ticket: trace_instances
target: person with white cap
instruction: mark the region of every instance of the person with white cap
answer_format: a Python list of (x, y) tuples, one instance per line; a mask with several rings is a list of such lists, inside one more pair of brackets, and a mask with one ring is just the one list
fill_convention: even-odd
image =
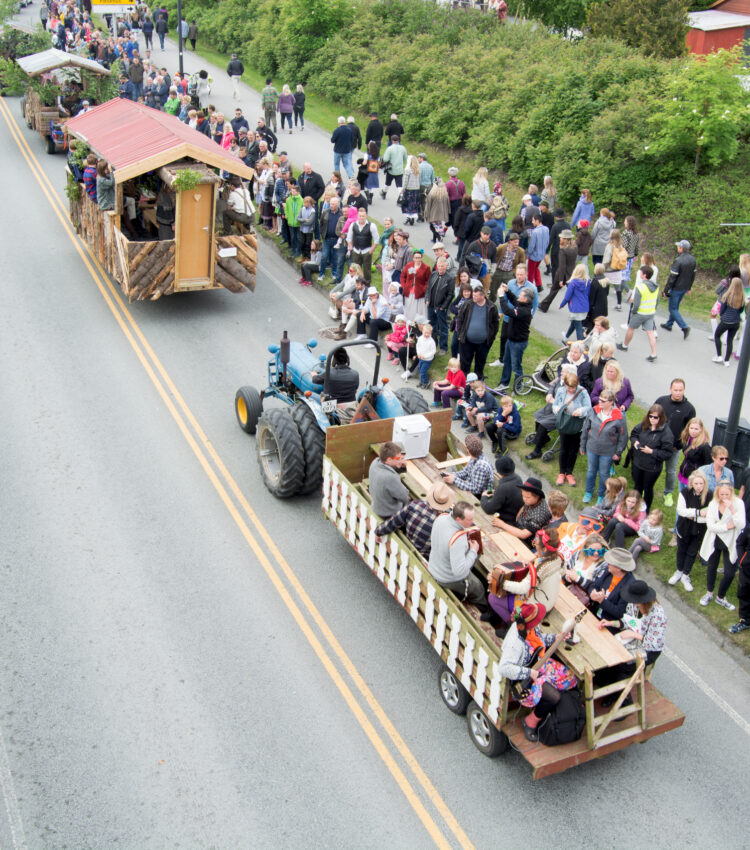
[(671, 266), (669, 276), (664, 291), (664, 296), (668, 298), (668, 307), (669, 313), (667, 321), (660, 326), (670, 332), (676, 322), (682, 330), (684, 339), (688, 337), (690, 329), (678, 309), (683, 298), (691, 288), (695, 278), (696, 264), (694, 256), (690, 253), (691, 245), (688, 240), (682, 240), (676, 243), (678, 254)]
[(390, 316), (392, 311), (388, 302), (375, 287), (370, 286), (367, 291), (367, 297), (359, 314), (357, 328), (358, 339), (369, 338), (376, 341), (381, 330), (391, 330)]

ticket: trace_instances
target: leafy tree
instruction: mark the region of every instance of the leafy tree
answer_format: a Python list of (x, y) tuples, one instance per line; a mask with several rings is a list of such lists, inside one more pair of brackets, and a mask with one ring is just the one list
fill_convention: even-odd
[(698, 173), (702, 159), (714, 168), (732, 161), (737, 155), (740, 134), (747, 125), (750, 115), (746, 92), (736, 76), (740, 70), (740, 46), (731, 51), (721, 50), (705, 56), (690, 56), (666, 83), (664, 94), (648, 120), (654, 138), (648, 147), (650, 155), (671, 160), (678, 156), (693, 158), (694, 173)]
[(688, 30), (687, 15), (691, 0), (600, 0), (589, 7), (587, 17), (592, 36), (600, 38), (613, 38), (641, 51), (646, 55), (664, 58), (673, 58), (683, 55), (686, 51), (685, 38)]
[(509, 4), (510, 11), (524, 17), (538, 20), (557, 31), (564, 33), (571, 29), (581, 29), (586, 22), (587, 10), (591, 0), (517, 0)]

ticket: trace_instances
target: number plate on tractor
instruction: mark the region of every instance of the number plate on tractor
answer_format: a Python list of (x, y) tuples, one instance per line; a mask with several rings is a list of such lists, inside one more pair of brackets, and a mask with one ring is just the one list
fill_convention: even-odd
[(322, 408), (323, 412), (327, 413), (331, 413), (335, 411), (337, 406), (337, 399), (330, 399), (322, 401)]

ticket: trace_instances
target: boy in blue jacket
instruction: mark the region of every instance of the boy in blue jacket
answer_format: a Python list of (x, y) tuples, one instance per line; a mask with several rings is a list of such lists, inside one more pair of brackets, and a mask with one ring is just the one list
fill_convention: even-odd
[(514, 439), (520, 435), (522, 427), (520, 413), (512, 397), (507, 395), (501, 397), (499, 401), (500, 408), (495, 418), (486, 423), (486, 432), (490, 439), (493, 452), (502, 455), (507, 452), (506, 439)]
[(469, 425), (468, 432), (473, 433), (478, 432), (479, 437), (483, 438), (485, 434), (485, 425), (488, 421), (492, 421), (497, 410), (497, 401), (494, 395), (488, 391), (484, 381), (478, 380), (472, 384), (472, 395), (466, 411), (466, 415)]

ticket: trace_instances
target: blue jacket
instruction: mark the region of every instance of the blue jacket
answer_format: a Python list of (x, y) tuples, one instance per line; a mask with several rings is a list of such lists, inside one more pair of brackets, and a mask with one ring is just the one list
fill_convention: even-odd
[(119, 96), (120, 98), (127, 99), (134, 101), (136, 100), (135, 88), (133, 84), (130, 80), (120, 83)]
[(576, 227), (576, 224), (581, 220), (587, 220), (591, 223), (593, 221), (595, 213), (595, 207), (593, 202), (586, 202), (582, 194), (575, 208), (573, 216), (571, 220), (571, 229)]
[(589, 281), (573, 278), (568, 282), (565, 294), (559, 309), (561, 309), (567, 304), (571, 313), (588, 313), (589, 309)]
[(468, 407), (475, 408), (480, 412), (490, 413), (497, 410), (497, 400), (495, 396), (486, 389), (484, 395), (481, 399), (476, 392), (472, 391)]
[(536, 262), (542, 262), (550, 242), (549, 230), (545, 225), (540, 225), (531, 230), (529, 236), (529, 242), (527, 250), (527, 258)]
[(346, 125), (339, 125), (332, 135), (331, 142), (334, 146), (334, 153), (343, 154), (351, 153), (353, 146), (353, 138), (350, 128)]
[(511, 413), (506, 418), (503, 414), (501, 409), (498, 413), (495, 421), (498, 426), (504, 426), (503, 431), (509, 436), (517, 436), (521, 433), (522, 427), (520, 413), (514, 402)]
[[(591, 400), (589, 394), (580, 384), (575, 393), (579, 393), (573, 402), (568, 405), (568, 410), (571, 414), (578, 409), (583, 412), (581, 419), (584, 423), (588, 414), (591, 409)], [(565, 384), (561, 383), (555, 393), (553, 404), (553, 412), (557, 415), (564, 404), (565, 405), (568, 388)]]
[(489, 227), (491, 232), (490, 239), (496, 246), (501, 245), (504, 241), (504, 220), (493, 219), (489, 219), (485, 222), (485, 226)]

